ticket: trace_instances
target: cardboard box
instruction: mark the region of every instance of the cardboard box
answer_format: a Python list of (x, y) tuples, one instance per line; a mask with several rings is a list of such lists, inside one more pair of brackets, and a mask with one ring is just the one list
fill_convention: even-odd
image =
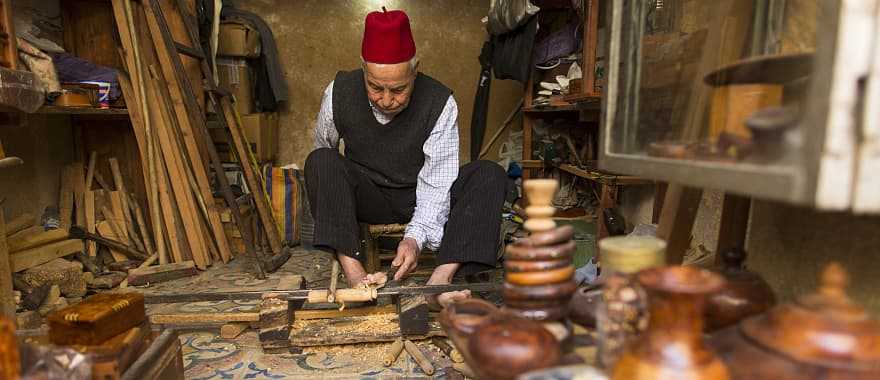
[(261, 46), (259, 33), (255, 30), (246, 25), (235, 23), (220, 23), (218, 39), (218, 55), (232, 57), (250, 57), (252, 58), (260, 56), (261, 50)]
[[(273, 161), (277, 157), (278, 123), (278, 118), (276, 113), (256, 113), (258, 114), (241, 115), (242, 125), (246, 138), (255, 156), (259, 162)], [(227, 133), (221, 128), (208, 128), (213, 142), (217, 145), (218, 154), (223, 158), (227, 153), (232, 158), (232, 150), (231, 143), (227, 138)]]
[(218, 58), (217, 63), (219, 87), (231, 93), (234, 97), (235, 101), (234, 105), (240, 115), (247, 115), (255, 112), (251, 71), (245, 59), (230, 59)]

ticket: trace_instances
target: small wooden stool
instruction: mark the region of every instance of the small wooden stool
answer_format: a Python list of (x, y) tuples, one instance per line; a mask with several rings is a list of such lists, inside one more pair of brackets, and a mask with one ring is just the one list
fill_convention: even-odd
[(379, 248), (376, 240), (380, 237), (402, 238), (407, 225), (405, 224), (369, 224), (361, 223), (361, 236), (363, 248), (366, 255), (366, 259), (364, 263), (364, 267), (367, 273), (374, 273), (381, 269), (381, 263), (379, 255)]

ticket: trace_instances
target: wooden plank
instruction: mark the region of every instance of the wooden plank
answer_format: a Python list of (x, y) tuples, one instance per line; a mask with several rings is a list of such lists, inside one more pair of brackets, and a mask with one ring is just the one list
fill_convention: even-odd
[[(157, 175), (160, 204), (162, 208), (161, 213), (164, 222), (162, 226), (164, 230), (163, 235), (167, 236), (168, 252), (170, 250), (169, 261), (180, 262), (184, 261), (184, 257), (190, 256), (188, 252), (188, 244), (185, 248), (185, 240), (179, 237), (177, 228), (179, 216), (177, 210), (174, 206), (174, 201), (169, 189), (170, 185), (164, 169), (164, 161), (161, 157), (161, 155), (157, 155), (158, 161), (162, 162), (162, 170), (157, 170)], [(160, 265), (162, 263), (160, 256)]]
[(119, 191), (112, 191), (108, 193), (111, 204), (110, 213), (101, 210), (106, 220), (108, 217), (112, 223), (119, 229), (114, 231), (120, 239), (119, 242), (125, 242), (132, 246), (134, 245), (132, 240), (128, 233), (127, 229), (125, 227), (125, 221), (123, 218), (123, 204), (122, 193)]
[[(67, 239), (68, 235), (69, 235), (67, 230), (57, 229), (46, 231), (40, 231), (35, 234), (24, 235), (18, 238), (14, 238), (10, 237), (7, 242), (7, 245), (10, 252), (15, 252), (56, 242)], [(42, 227), (36, 227), (38, 228), (42, 230)]]
[(25, 213), (19, 215), (11, 220), (6, 224), (6, 229), (5, 236), (9, 236), (14, 234), (27, 228), (35, 224), (35, 218), (33, 214), (29, 213)]
[[(84, 195), (85, 221), (85, 228), (88, 233), (96, 233), (96, 226), (95, 192), (91, 191), (86, 191)], [(86, 251), (89, 256), (95, 257), (97, 253), (97, 244), (93, 241), (86, 242)]]
[[(155, 124), (160, 144), (158, 144), (159, 150), (164, 158), (168, 175), (176, 202), (184, 225), (184, 229), (193, 259), (199, 269), (205, 269), (209, 264), (209, 255), (205, 237), (200, 234), (199, 220), (193, 200), (193, 191), (188, 184), (180, 154), (172, 138), (170, 121), (167, 114), (159, 109), (151, 109), (155, 114)], [(148, 81), (148, 93), (159, 96), (158, 86), (154, 77)]]
[(188, 313), (176, 314), (155, 314), (149, 316), (150, 322), (154, 324), (180, 325), (193, 324), (224, 323), (247, 322), (259, 322), (259, 312), (233, 312), (231, 313), (210, 313), (192, 314)]
[(19, 272), (67, 255), (82, 251), (84, 247), (82, 240), (73, 239), (69, 239), (30, 249), (17, 252), (10, 255), (10, 264), (13, 272)]
[[(204, 138), (196, 138), (207, 135), (204, 131), (206, 125), (202, 111), (196, 102), (197, 95), (192, 92), (192, 84), (188, 79), (179, 59), (173, 59), (172, 56), (177, 54), (173, 47), (173, 41), (168, 41), (163, 37), (172, 33), (163, 34), (157, 15), (153, 11), (159, 8), (156, 0), (149, 0), (150, 6), (145, 7), (147, 21), (158, 57), (166, 84), (156, 88), (168, 91), (168, 96), (159, 96), (160, 100), (170, 100), (181, 136), (192, 166), (198, 190), (207, 209), (207, 218), (221, 257), (225, 263), (231, 258), (231, 251), (217, 211), (212, 202), (213, 196), (207, 174), (207, 167), (205, 158), (209, 154), (202, 154), (208, 150)], [(278, 246), (280, 253), (280, 239)], [(196, 133), (197, 129), (202, 133)]]
[(185, 277), (195, 276), (199, 273), (192, 261), (185, 261), (185, 262), (160, 265), (153, 266), (141, 267), (129, 271), (128, 282), (131, 285), (143, 285), (168, 281)]
[(72, 215), (74, 203), (73, 186), (73, 182), (71, 166), (67, 165), (62, 169), (61, 178), (61, 185), (59, 195), (59, 224), (61, 229), (69, 229), (72, 223)]
[(142, 241), (145, 249), (145, 253), (149, 256), (153, 256), (155, 252), (153, 247), (152, 240), (148, 232), (148, 227), (145, 221), (143, 213), (138, 202), (129, 196), (129, 200), (128, 204), (133, 211), (134, 216), (137, 222), (141, 236)]
[(75, 209), (75, 224), (81, 226), (85, 224), (85, 208), (84, 203), (85, 181), (85, 175), (83, 166), (81, 162), (74, 162), (71, 167), (71, 180), (73, 184), (73, 193)]
[(730, 249), (735, 248), (745, 249), (746, 236), (750, 211), (751, 199), (747, 197), (726, 193), (723, 202), (716, 250), (715, 263), (719, 265), (723, 264), (722, 253)]
[(658, 227), (657, 236), (667, 242), (666, 260), (669, 265), (679, 265), (683, 262), (684, 254), (690, 246), (692, 229), (699, 206), (702, 194), (702, 190), (698, 188), (686, 187), (679, 184), (669, 184), (667, 189)]
[(386, 305), (382, 306), (373, 306), (357, 308), (347, 308), (343, 310), (333, 309), (320, 309), (298, 310), (294, 311), (294, 320), (302, 320), (325, 319), (344, 317), (364, 316), (382, 314), (394, 313), (398, 310), (395, 305)]
[(108, 159), (117, 192), (111, 199), (118, 198), (118, 202), (122, 210), (117, 210), (115, 207), (117, 201), (114, 199), (114, 211), (116, 215), (123, 219), (123, 224), (121, 225), (124, 229), (129, 241), (141, 251), (145, 252), (145, 246), (140, 240), (134, 226), (132, 213), (129, 204), (129, 194), (119, 167), (118, 161), (114, 156)]
[(133, 76), (133, 80), (137, 87), (124, 75), (120, 75), (120, 85), (127, 98), (135, 100), (132, 115), (132, 123), (139, 142), (142, 161), (146, 161), (146, 165), (142, 165), (145, 169), (145, 182), (147, 190), (147, 199), (151, 222), (160, 264), (168, 263), (168, 257), (161, 219), (159, 188), (157, 169), (162, 167), (155, 151), (156, 135), (153, 129), (145, 100), (146, 89), (144, 84), (143, 65), (131, 7), (131, 3), (127, 0), (112, 0), (112, 6), (119, 33), (127, 69)]
[(15, 321), (16, 312), (16, 305), (13, 292), (12, 275), (13, 272), (11, 266), (9, 250), (7, 246), (5, 217), (2, 208), (0, 208), (0, 315)]
[[(112, 240), (121, 241), (119, 236), (115, 233), (113, 229), (110, 221), (106, 220), (96, 224), (96, 230), (99, 235)], [(119, 262), (127, 260), (127, 256), (113, 249), (108, 249), (116, 262)]]

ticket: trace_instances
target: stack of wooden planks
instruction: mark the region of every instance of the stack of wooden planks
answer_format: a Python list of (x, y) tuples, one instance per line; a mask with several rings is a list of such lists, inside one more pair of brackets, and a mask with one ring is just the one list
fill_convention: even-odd
[[(204, 269), (215, 262), (231, 260), (232, 255), (213, 195), (209, 175), (207, 144), (202, 133), (189, 117), (190, 110), (170, 93), (173, 87), (168, 83), (162, 69), (163, 62), (155, 48), (155, 35), (149, 26), (152, 15), (142, 2), (126, 0), (113, 0), (112, 4), (117, 27), (122, 45), (120, 51), (127, 72), (119, 74), (120, 84), (127, 103), (139, 149), (146, 187), (149, 218), (152, 222), (149, 228), (155, 238), (155, 250), (160, 264), (192, 260), (199, 269)], [(166, 11), (176, 9), (170, 1), (162, 0), (166, 15), (177, 15), (177, 30), (183, 34), (179, 13)], [(201, 75), (197, 71), (193, 77), (193, 83), (201, 83)], [(127, 216), (114, 215), (119, 219)]]

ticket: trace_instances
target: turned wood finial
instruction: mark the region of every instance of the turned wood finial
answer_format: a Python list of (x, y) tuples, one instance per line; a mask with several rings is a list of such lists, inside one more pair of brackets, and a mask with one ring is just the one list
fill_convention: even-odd
[(846, 298), (845, 290), (849, 283), (849, 279), (847, 273), (839, 263), (835, 262), (831, 262), (826, 266), (821, 275), (820, 280), (819, 293), (820, 293), (826, 296)]
[(557, 180), (551, 179), (535, 179), (525, 181), (523, 185), (530, 205), (524, 210), (528, 218), (524, 226), (531, 233), (547, 231), (553, 229), (556, 225), (551, 216), (556, 212), (552, 202), (559, 185)]

